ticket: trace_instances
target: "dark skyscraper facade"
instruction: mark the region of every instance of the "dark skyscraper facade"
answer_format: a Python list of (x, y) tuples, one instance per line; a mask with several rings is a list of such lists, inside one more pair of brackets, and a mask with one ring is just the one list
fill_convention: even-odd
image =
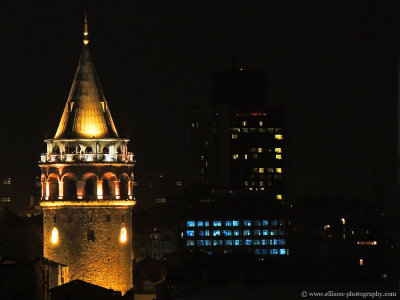
[(284, 117), (282, 109), (276, 108), (267, 108), (265, 92), (265, 76), (264, 72), (236, 71), (215, 73), (213, 78), (214, 96), (213, 108), (209, 109), (193, 108), (191, 118), (191, 132), (192, 166), (193, 175), (199, 183), (219, 188), (247, 191), (264, 191), (271, 198), (283, 201), (285, 196), (283, 180), (287, 171), (286, 162), (284, 123)]

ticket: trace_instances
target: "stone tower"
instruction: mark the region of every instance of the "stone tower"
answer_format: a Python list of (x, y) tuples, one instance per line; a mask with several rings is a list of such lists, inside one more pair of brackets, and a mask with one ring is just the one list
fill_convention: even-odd
[(47, 145), (47, 154), (42, 154), (40, 164), (41, 171), (43, 220), (44, 234), (44, 257), (68, 266), (67, 281), (77, 279), (107, 288), (125, 292), (132, 288), (132, 208), (135, 203), (132, 192), (134, 157), (127, 149), (128, 139), (120, 138), (112, 119), (109, 107), (102, 90), (90, 55), (87, 22), (85, 17), (83, 47), (75, 77), (55, 137), (44, 141)]

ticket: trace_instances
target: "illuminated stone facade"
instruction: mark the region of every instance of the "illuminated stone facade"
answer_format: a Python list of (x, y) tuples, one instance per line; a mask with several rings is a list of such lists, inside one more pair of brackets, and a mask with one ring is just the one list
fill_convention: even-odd
[(84, 46), (72, 87), (55, 138), (46, 140), (47, 152), (41, 156), (40, 166), (42, 171), (42, 198), (44, 237), (44, 257), (69, 267), (69, 280), (79, 279), (100, 286), (120, 291), (124, 293), (132, 288), (132, 208), (135, 203), (133, 195), (133, 175), (134, 157), (127, 149), (128, 140), (119, 138), (117, 131), (112, 120), (108, 104), (103, 95), (89, 51), (87, 26), (85, 23)]

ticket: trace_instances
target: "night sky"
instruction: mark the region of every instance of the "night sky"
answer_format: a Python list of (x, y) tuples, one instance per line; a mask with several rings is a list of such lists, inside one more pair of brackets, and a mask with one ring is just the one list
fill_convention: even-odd
[[(267, 74), (267, 102), (274, 104), (285, 104), (288, 108), (290, 124), (286, 135), (290, 145), (290, 184), (292, 197), (327, 195), (374, 200), (393, 189), (396, 159), (396, 132), (399, 8), (396, 1), (327, 1), (87, 1), (91, 51), (103, 89), (120, 136), (131, 138), (130, 149), (137, 159), (136, 176), (148, 172), (157, 172), (184, 181), (190, 173), (189, 156), (189, 107), (194, 104), (210, 106), (212, 98), (211, 72), (232, 69), (233, 52), (237, 64), (248, 70), (264, 70)], [(65, 104), (81, 51), (84, 8), (82, 1), (4, 1), (1, 5), (1, 34), (0, 165), (0, 177), (13, 177), (18, 194), (17, 206), (23, 207), (28, 204), (28, 187), (40, 173), (37, 163), (45, 149), (44, 138), (53, 138)]]

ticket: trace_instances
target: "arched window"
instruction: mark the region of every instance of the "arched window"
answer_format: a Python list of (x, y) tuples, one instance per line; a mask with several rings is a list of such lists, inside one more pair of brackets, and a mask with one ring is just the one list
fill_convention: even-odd
[(90, 154), (93, 152), (92, 148), (91, 147), (87, 147), (85, 151), (85, 153)]
[(56, 154), (60, 154), (60, 151), (58, 147), (56, 147), (58, 146), (54, 147), (53, 152)]
[(129, 181), (129, 177), (127, 175), (123, 175), (122, 177), (121, 175), (120, 186), (120, 195), (121, 199), (125, 200), (128, 199), (128, 192), (129, 188), (128, 187)]
[(77, 199), (77, 186), (76, 182), (73, 178), (67, 177), (65, 177), (64, 182), (64, 199), (67, 200), (73, 200)]
[(59, 188), (58, 179), (52, 176), (48, 179), (49, 185), (49, 199), (57, 199), (59, 194)]
[(109, 154), (109, 148), (108, 147), (104, 147), (103, 150), (103, 154)]
[(117, 150), (117, 154), (122, 154), (121, 147), (118, 147)]
[(94, 243), (95, 239), (95, 235), (93, 230), (88, 230), (87, 235), (87, 240), (89, 241), (93, 241)]
[(72, 146), (68, 146), (67, 149), (67, 154), (75, 154), (76, 148)]
[(103, 179), (102, 186), (103, 184), (103, 195), (104, 199), (112, 199), (111, 186), (111, 182), (108, 181), (110, 180)]
[(96, 199), (97, 191), (97, 178), (94, 176), (87, 178), (85, 182), (84, 194), (84, 198), (87, 200), (91, 200)]

